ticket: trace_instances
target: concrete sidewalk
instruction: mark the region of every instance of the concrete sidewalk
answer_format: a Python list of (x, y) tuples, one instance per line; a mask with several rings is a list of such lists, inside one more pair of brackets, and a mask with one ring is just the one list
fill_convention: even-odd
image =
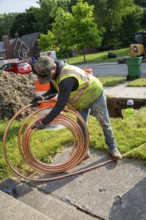
[[(9, 199), (0, 192), (0, 212), (1, 210), (0, 220), (10, 220), (14, 218), (17, 220), (24, 220), (26, 215), (28, 220), (37, 219), (68, 220), (83, 220), (81, 219), (90, 220), (96, 219), (101, 220), (146, 220), (146, 166), (142, 163), (137, 161), (124, 158), (120, 161), (116, 162), (112, 161), (111, 158), (107, 152), (102, 152), (94, 150), (91, 150), (91, 157), (82, 163), (66, 173), (74, 171), (86, 169), (104, 162), (111, 161), (111, 162), (90, 171), (53, 181), (41, 183), (22, 181), (25, 182), (17, 185), (17, 196), (15, 200)], [(53, 177), (53, 175), (44, 175), (39, 178), (46, 177)], [(60, 156), (62, 161), (63, 154), (57, 155), (57, 161)], [(63, 155), (65, 156), (67, 152)]]
[[(92, 215), (95, 219), (110, 220), (146, 220), (146, 166), (140, 162), (123, 158), (123, 161), (113, 162), (109, 163), (97, 169), (92, 170), (79, 175), (76, 175), (62, 179), (50, 182), (40, 184), (30, 183), (36, 187), (40, 190), (72, 205), (76, 207), (89, 215)], [(102, 162), (108, 161), (111, 159), (107, 152), (102, 152), (93, 150), (91, 153), (91, 158), (90, 158), (74, 168), (73, 171), (88, 168), (96, 165)]]
[(146, 99), (146, 87), (127, 87), (128, 82), (126, 82), (126, 83), (115, 86), (109, 87), (104, 87), (105, 94), (108, 96), (116, 98), (124, 98), (131, 99), (129, 98), (134, 99)]

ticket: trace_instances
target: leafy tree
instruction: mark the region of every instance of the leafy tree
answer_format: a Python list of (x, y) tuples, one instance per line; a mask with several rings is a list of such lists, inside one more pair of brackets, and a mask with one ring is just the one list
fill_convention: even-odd
[[(70, 38), (71, 40), (71, 34), (70, 36), (69, 31), (71, 26), (69, 20), (70, 22), (71, 13), (70, 13), (66, 11), (61, 8), (59, 8), (56, 13), (56, 16), (55, 21), (52, 25), (52, 32), (50, 31), (48, 31), (47, 35), (43, 34), (40, 35), (40, 39), (38, 40), (38, 44), (39, 48), (41, 51), (50, 50), (54, 50), (54, 49), (59, 52), (60, 51), (65, 51), (67, 52), (73, 47)], [(68, 55), (68, 53), (66, 53), (66, 58)]]
[(143, 12), (142, 20), (141, 21), (141, 25), (142, 29), (146, 30), (146, 8)]
[(123, 21), (123, 19), (129, 12), (129, 11), (133, 5), (133, 0), (107, 0), (106, 7), (107, 14), (106, 15), (104, 18), (104, 25), (106, 29), (106, 42), (107, 42), (112, 45), (111, 41), (115, 40), (114, 39), (114, 36), (118, 37), (119, 33), (119, 28), (120, 28)]
[(66, 10), (67, 10), (68, 6), (68, 1), (64, 0), (55, 0), (57, 1), (51, 0), (39, 0), (38, 2), (40, 6), (40, 10), (37, 12), (35, 16), (37, 21), (37, 26), (39, 31), (44, 34), (47, 34), (48, 30), (51, 30), (52, 28), (51, 24), (55, 21), (56, 13), (58, 8), (60, 7)]
[(68, 3), (68, 10), (71, 14), (72, 12), (72, 6), (76, 5), (78, 0), (69, 0)]
[[(123, 40), (121, 36), (121, 33), (125, 34), (123, 33), (125, 32), (120, 32), (121, 28), (121, 26), (124, 27), (124, 22), (126, 22), (125, 25), (125, 27), (127, 22), (126, 17), (128, 18), (129, 15), (133, 16), (135, 23), (136, 21), (136, 25), (135, 26), (134, 22), (131, 22), (130, 27), (130, 29), (133, 24), (135, 28), (139, 21), (140, 23), (139, 17), (140, 13), (140, 10), (138, 6), (135, 8), (135, 4), (134, 4), (133, 0), (107, 0), (105, 9), (107, 13), (106, 12), (106, 16), (103, 17), (103, 21), (102, 26), (103, 24), (106, 29), (106, 32), (104, 36), (104, 41), (102, 42), (108, 46), (106, 47), (113, 49), (120, 48), (123, 44)], [(139, 15), (134, 17), (134, 13), (138, 11), (139, 9), (139, 12), (135, 14), (139, 14)], [(130, 30), (129, 32), (129, 37), (130, 35)], [(128, 31), (127, 29), (126, 32)]]
[(54, 35), (51, 31), (47, 31), (49, 32), (45, 35), (46, 34), (40, 34), (40, 39), (38, 39), (38, 46), (41, 52), (42, 51), (52, 50), (54, 49), (56, 44), (55, 41), (55, 37)]
[(55, 21), (52, 25), (52, 30), (54, 34), (56, 43), (57, 43), (57, 47), (59, 47), (61, 51), (66, 51), (66, 57), (68, 57), (68, 53), (74, 46), (74, 44), (72, 42), (72, 18), (73, 20), (72, 14), (67, 11), (66, 11), (61, 8), (60, 7), (57, 11)]
[[(129, 41), (129, 38), (132, 32), (132, 29), (137, 29), (141, 22), (142, 16), (141, 11), (141, 7), (139, 7), (139, 5), (144, 6), (144, 1), (146, 4), (146, 0), (94, 0), (84, 0), (90, 4), (93, 4), (95, 8), (94, 11), (96, 22), (98, 22), (99, 26), (100, 27), (104, 26), (106, 30), (106, 31), (103, 38), (103, 43), (104, 47), (106, 44), (107, 48), (117, 48), (122, 46), (125, 41), (126, 45)], [(130, 22), (129, 29), (126, 25)], [(145, 22), (145, 20), (143, 16), (143, 25)], [(125, 36), (128, 30), (128, 37)], [(125, 35), (122, 38), (121, 34)], [(134, 4), (138, 4), (137, 6)], [(124, 34), (124, 30), (126, 31)], [(130, 19), (130, 21), (127, 20)], [(133, 14), (136, 13), (135, 15)], [(125, 24), (125, 29), (124, 27)], [(124, 37), (124, 41), (123, 40)]]
[(89, 5), (94, 5), (94, 14), (95, 20), (101, 27), (104, 26), (106, 15), (107, 17), (107, 1), (109, 0), (85, 0), (86, 3), (87, 1)]
[(9, 14), (3, 13), (5, 14), (0, 14), (0, 36), (1, 40), (3, 35), (8, 35), (10, 39), (12, 37), (10, 31), (10, 29), (14, 21), (16, 16), (17, 16), (17, 13), (7, 13)]
[[(83, 3), (83, 1), (82, 0), (78, 0), (77, 4), (73, 6), (72, 7), (72, 14), (60, 8), (57, 10), (56, 15), (55, 21), (52, 25), (52, 40), (49, 46), (52, 47), (53, 43), (55, 43), (57, 47), (62, 48), (68, 50), (75, 47), (83, 51), (84, 59), (84, 61), (86, 61), (85, 54), (85, 48), (91, 46), (99, 47), (101, 43), (101, 39), (102, 31), (97, 29), (97, 25), (94, 21), (93, 10), (94, 6), (89, 6), (88, 3)], [(48, 32), (48, 35), (43, 38), (40, 38), (39, 45), (41, 45), (44, 43), (40, 41), (42, 41), (46, 38), (46, 43), (47, 41), (49, 45), (49, 38), (50, 32)]]
[(136, 4), (144, 8), (146, 7), (146, 0), (134, 0), (135, 4)]
[(84, 59), (84, 61), (86, 61), (85, 54), (85, 48), (89, 47), (90, 46), (99, 47), (101, 44), (102, 36), (101, 38), (104, 29), (103, 28), (99, 30), (97, 26), (97, 23), (95, 23), (94, 18), (93, 9), (94, 11), (94, 6), (89, 6), (89, 4), (85, 2), (84, 4), (82, 0), (78, 0), (77, 4), (76, 5), (72, 7), (73, 18), (72, 21), (72, 40), (75, 46), (83, 51)]
[(143, 14), (141, 22), (142, 29), (145, 30), (146, 30), (146, 0), (134, 0), (135, 4), (136, 4), (143, 8)]
[(133, 34), (137, 32), (141, 29), (141, 21), (143, 13), (142, 7), (141, 9), (139, 6), (135, 5), (130, 9), (132, 10), (129, 10), (129, 14), (125, 17), (123, 18), (123, 22), (120, 29), (120, 41), (122, 42), (122, 46), (129, 46), (129, 44), (133, 41), (132, 37), (133, 39)]
[(31, 8), (27, 10), (23, 13), (20, 13), (16, 16), (14, 21), (12, 25), (10, 30), (11, 36), (13, 36), (14, 37), (16, 32), (19, 33), (19, 37), (20, 36), (32, 33), (39, 31), (38, 30), (35, 24), (36, 24), (37, 20), (36, 22), (35, 13), (40, 9), (38, 8), (31, 7)]

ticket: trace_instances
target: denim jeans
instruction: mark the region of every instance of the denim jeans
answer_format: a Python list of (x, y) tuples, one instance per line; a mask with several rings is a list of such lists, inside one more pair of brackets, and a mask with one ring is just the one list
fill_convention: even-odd
[[(90, 108), (85, 109), (79, 111), (79, 112), (87, 125), (88, 125), (88, 119), (90, 112)], [(86, 139), (84, 126), (81, 126), (83, 125), (79, 122), (81, 121), (77, 121), (81, 128), (84, 135), (84, 141), (86, 144)], [(87, 154), (90, 153), (88, 148), (87, 153)]]
[[(87, 125), (88, 123), (88, 117), (91, 110), (91, 115), (93, 115), (99, 122), (102, 128), (104, 134), (105, 140), (106, 143), (110, 151), (116, 148), (116, 143), (114, 137), (114, 136), (110, 122), (109, 115), (107, 107), (106, 98), (103, 90), (100, 96), (95, 102), (91, 104), (90, 108), (81, 110), (79, 112), (83, 118)], [(85, 136), (85, 133), (84, 134)]]

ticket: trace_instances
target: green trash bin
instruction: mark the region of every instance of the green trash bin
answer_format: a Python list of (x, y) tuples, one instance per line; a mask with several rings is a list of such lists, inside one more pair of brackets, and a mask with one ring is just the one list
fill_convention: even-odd
[(141, 74), (141, 69), (142, 57), (128, 57), (127, 59), (128, 71), (127, 80), (130, 80), (140, 78)]

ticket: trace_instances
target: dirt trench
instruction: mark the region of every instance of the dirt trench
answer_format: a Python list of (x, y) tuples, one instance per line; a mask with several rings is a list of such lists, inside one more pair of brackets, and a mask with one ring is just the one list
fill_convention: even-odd
[[(25, 75), (17, 74), (16, 74), (12, 72), (0, 71), (0, 119), (10, 119), (21, 109), (25, 106), (29, 104), (29, 103), (36, 94), (35, 87), (35, 83), (36, 75), (33, 74), (33, 73)], [(23, 114), (22, 116), (19, 117), (23, 117)]]

